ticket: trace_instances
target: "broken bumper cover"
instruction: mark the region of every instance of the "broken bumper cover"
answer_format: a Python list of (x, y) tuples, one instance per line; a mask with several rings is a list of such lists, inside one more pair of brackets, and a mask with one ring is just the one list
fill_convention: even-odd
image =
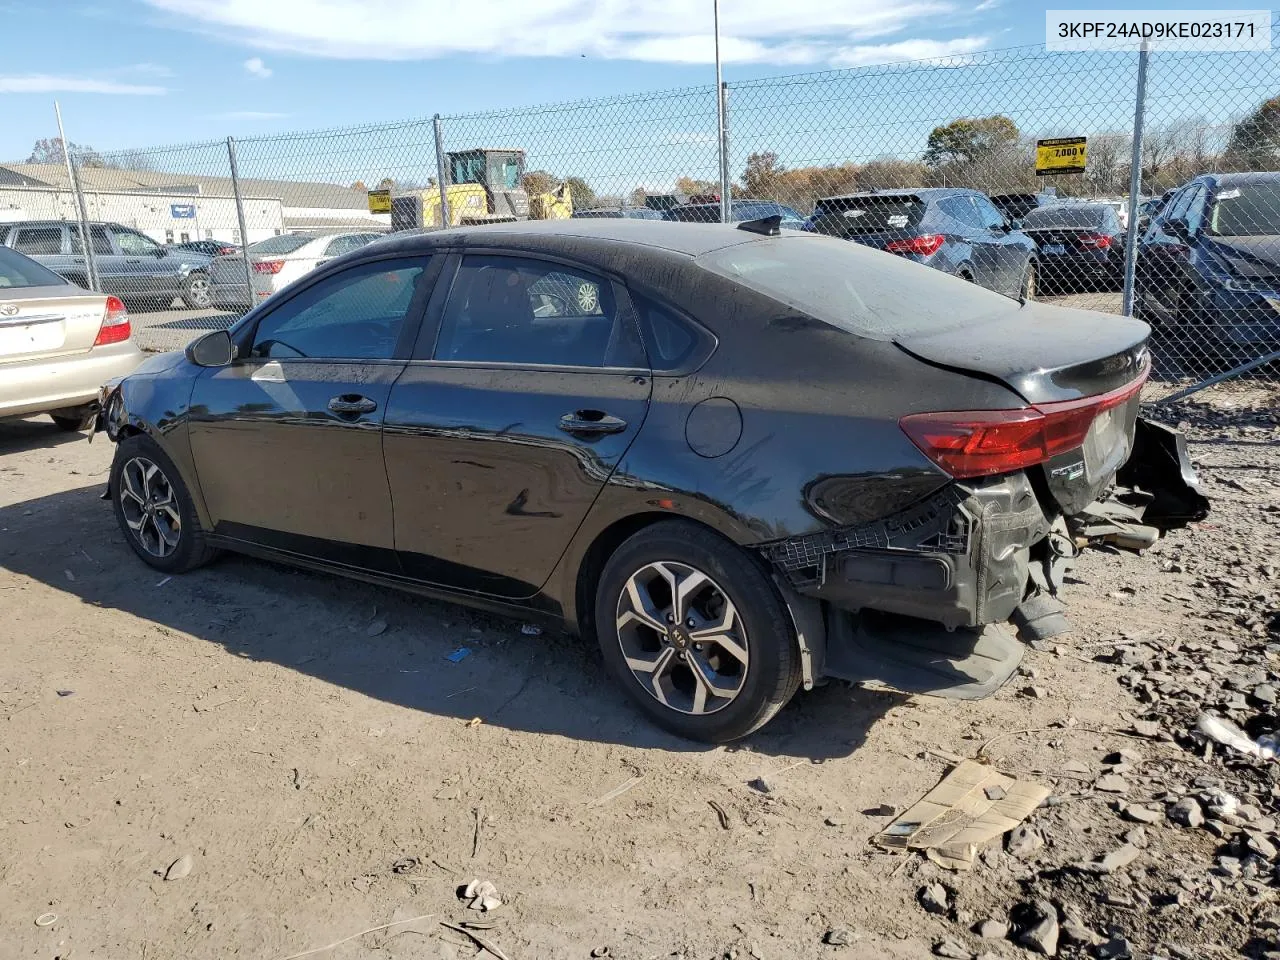
[(885, 521), (763, 544), (762, 552), (783, 573), (796, 591), (852, 613), (868, 609), (932, 620), (952, 629), (1007, 620), (1024, 596), (1032, 547), (1048, 535), (1051, 524), (1025, 472), (971, 482), (950, 484), (924, 502)]

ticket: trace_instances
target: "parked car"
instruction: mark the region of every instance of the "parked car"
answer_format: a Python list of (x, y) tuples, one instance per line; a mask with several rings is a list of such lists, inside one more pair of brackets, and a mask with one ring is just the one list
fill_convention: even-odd
[(1135, 304), (1141, 316), (1157, 327), (1174, 325), (1187, 335), (1212, 340), (1225, 358), (1253, 356), (1280, 343), (1280, 315), (1274, 305), (1280, 303), (1280, 172), (1203, 174), (1176, 190), (1154, 216), (1139, 248)]
[(973, 697), (990, 693), (1012, 674), (1023, 648), (1008, 634), (981, 626), (1005, 621), (1034, 593), (1032, 571), (1059, 577), (1047, 538), (1058, 517), (1078, 514), (1108, 488), (1134, 442), (1140, 390), (1148, 374), (1146, 325), (1132, 319), (1015, 301), (859, 245), (753, 222), (734, 227), (606, 219), (516, 223), (392, 236), (320, 267), (225, 330), (210, 333), (103, 389), (104, 427), (117, 444), (108, 489), (122, 533), (141, 560), (166, 574), (190, 570), (229, 548), (566, 626), (597, 637), (606, 667), (647, 715), (680, 735), (717, 742), (741, 737), (765, 723), (798, 689), (826, 677), (891, 678), (895, 687)]
[[(88, 225), (101, 291), (127, 302), (168, 305), (178, 296), (188, 308), (199, 309), (211, 306), (208, 269), (211, 257), (194, 251), (170, 250), (133, 228), (110, 222), (92, 222)], [(0, 225), (0, 243), (34, 259), (74, 284), (89, 289), (88, 270), (79, 222), (57, 221), (23, 221)]]
[(575, 210), (571, 217), (575, 219), (598, 219), (602, 218), (621, 219), (636, 219), (659, 220), (665, 219), (663, 212), (647, 207), (614, 207), (597, 209)]
[(1029, 212), (1042, 206), (1054, 205), (1062, 201), (1055, 193), (1042, 192), (1032, 193), (1011, 193), (990, 195), (989, 200), (1002, 214), (1008, 222), (1015, 226), (1019, 226), (1021, 221)]
[(1038, 263), (1035, 242), (1012, 227), (985, 195), (973, 190), (950, 188), (922, 188), (873, 191), (819, 199), (809, 225), (814, 232), (850, 240), (898, 255), (1003, 294), (1034, 299), (1036, 292)]
[(225, 307), (242, 308), (254, 305), (326, 262), (385, 236), (378, 233), (295, 233), (270, 237), (248, 246), (254, 288), (250, 291), (246, 281), (243, 255), (238, 252), (234, 255), (216, 258), (210, 266), (211, 296), (214, 303)]
[(1037, 244), (1041, 292), (1069, 292), (1082, 289), (1118, 290), (1123, 276), (1125, 238), (1116, 209), (1112, 204), (1075, 202), (1037, 208), (1029, 212), (1023, 220), (1021, 230)]
[(59, 428), (69, 431), (84, 429), (95, 410), (101, 384), (132, 372), (144, 357), (132, 340), (130, 320), (123, 304), (117, 296), (86, 292), (32, 259), (0, 245), (0, 420), (48, 413)]
[[(732, 222), (741, 222), (775, 216), (781, 217), (781, 227), (789, 229), (804, 229), (806, 218), (794, 209), (771, 201), (737, 200), (731, 203), (730, 214)], [(721, 211), (719, 200), (714, 202), (690, 203), (672, 208), (666, 212), (666, 219), (681, 222), (720, 223)]]
[(172, 246), (172, 249), (201, 253), (211, 257), (233, 255), (240, 253), (240, 246), (229, 242), (206, 239), (182, 243)]

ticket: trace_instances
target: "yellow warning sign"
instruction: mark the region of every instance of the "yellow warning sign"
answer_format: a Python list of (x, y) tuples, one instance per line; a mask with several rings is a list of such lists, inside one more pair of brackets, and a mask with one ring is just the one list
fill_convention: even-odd
[(1080, 136), (1036, 140), (1036, 163), (1035, 172), (1037, 176), (1080, 173), (1085, 171), (1087, 158), (1087, 137)]
[(368, 190), (368, 210), (372, 213), (390, 213), (392, 209), (391, 196), (391, 189)]

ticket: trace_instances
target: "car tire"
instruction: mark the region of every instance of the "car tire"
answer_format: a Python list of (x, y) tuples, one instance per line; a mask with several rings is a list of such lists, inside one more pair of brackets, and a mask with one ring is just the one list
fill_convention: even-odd
[(594, 621), (603, 659), (612, 676), (654, 723), (683, 738), (723, 744), (747, 736), (770, 720), (794, 696), (801, 679), (797, 647), (786, 608), (765, 571), (751, 555), (703, 527), (683, 520), (670, 520), (645, 528), (621, 544), (605, 564), (597, 584)]
[(1023, 273), (1019, 289), (1019, 296), (1023, 299), (1029, 301), (1035, 301), (1038, 291), (1038, 269), (1035, 261), (1028, 261)]
[(154, 440), (141, 433), (123, 438), (117, 445), (110, 473), (109, 489), (114, 512), (121, 531), (136, 555), (151, 567), (166, 573), (184, 573), (206, 563), (217, 553), (208, 543), (199, 522), (191, 495), (174, 463)]
[(190, 309), (207, 309), (213, 305), (211, 286), (208, 275), (203, 272), (197, 271), (191, 273), (184, 279), (180, 296), (186, 307)]
[(93, 408), (70, 408), (49, 413), (50, 418), (60, 430), (71, 433), (78, 432), (88, 429), (94, 419), (95, 414)]

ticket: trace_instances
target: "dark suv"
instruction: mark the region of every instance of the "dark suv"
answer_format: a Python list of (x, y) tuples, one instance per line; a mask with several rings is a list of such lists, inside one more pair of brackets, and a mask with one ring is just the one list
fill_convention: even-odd
[(1280, 344), (1280, 232), (1280, 171), (1201, 175), (1178, 189), (1153, 218), (1139, 246), (1136, 299), (1137, 313), (1159, 331), (1209, 341), (1228, 359), (1251, 358)]
[(867, 192), (819, 199), (807, 228), (811, 231), (850, 240), (896, 254), (1007, 295), (1035, 298), (1038, 265), (1035, 242), (1012, 227), (985, 195), (973, 190), (945, 188), (923, 188)]
[[(212, 305), (208, 266), (212, 258), (205, 254), (187, 250), (171, 250), (132, 228), (118, 224), (91, 222), (89, 228), (101, 293), (114, 295), (128, 302), (150, 302), (168, 305), (176, 297), (180, 297), (186, 306), (193, 309), (206, 308)], [(88, 289), (88, 273), (79, 223), (66, 221), (27, 221), (0, 225), (0, 243), (28, 256), (74, 283)]]

